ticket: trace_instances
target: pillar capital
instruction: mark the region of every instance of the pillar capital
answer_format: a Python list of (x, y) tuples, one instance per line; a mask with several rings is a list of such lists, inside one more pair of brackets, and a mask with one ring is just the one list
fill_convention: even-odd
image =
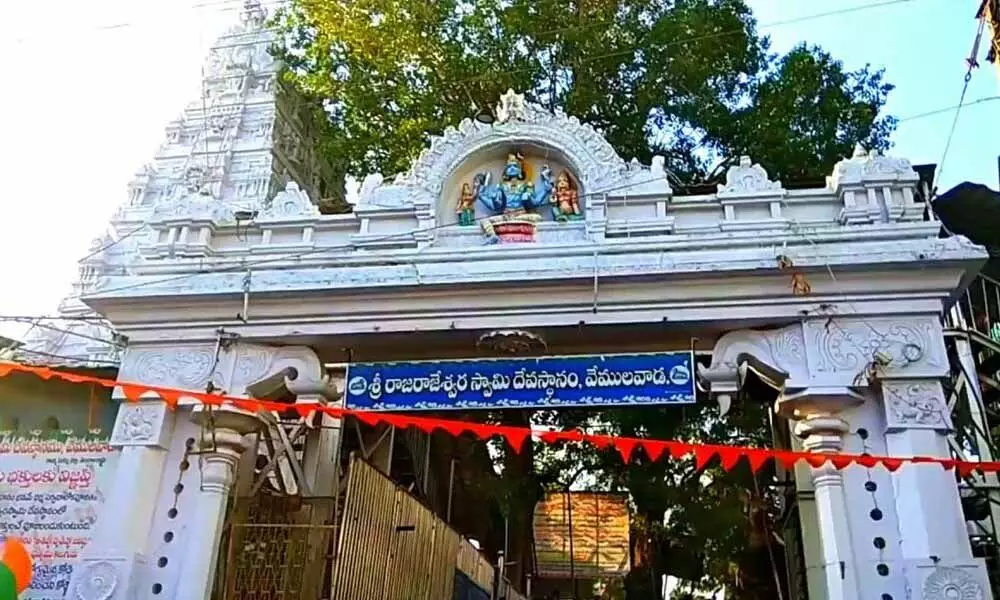
[(246, 447), (245, 436), (258, 430), (264, 425), (264, 421), (254, 413), (226, 405), (215, 407), (199, 405), (192, 410), (191, 419), (203, 427), (197, 443), (202, 461), (202, 489), (206, 492), (227, 495), (231, 489), (234, 482), (237, 465)]
[(843, 437), (849, 430), (849, 426), (846, 421), (839, 417), (831, 415), (814, 414), (797, 421), (794, 427), (794, 434), (803, 440), (803, 446), (807, 451), (823, 453), (838, 453), (843, 449)]

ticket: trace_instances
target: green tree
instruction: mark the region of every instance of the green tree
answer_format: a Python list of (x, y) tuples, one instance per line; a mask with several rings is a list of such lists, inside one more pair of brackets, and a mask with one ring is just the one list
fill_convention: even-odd
[(891, 88), (876, 70), (845, 72), (842, 65), (820, 49), (802, 46), (781, 57), (770, 53), (745, 0), (295, 0), (276, 19), (284, 34), (278, 51), (289, 66), (288, 76), (302, 91), (327, 100), (330, 122), (324, 150), (346, 162), (348, 173), (359, 176), (376, 171), (389, 174), (405, 171), (430, 138), (484, 106), (491, 106), (506, 88), (523, 91), (532, 101), (567, 112), (598, 128), (623, 157), (647, 161), (654, 154), (664, 154), (668, 167), (684, 181), (701, 181), (718, 158), (748, 154), (780, 178), (821, 177), (858, 142), (875, 149), (885, 149), (895, 120), (877, 116)]

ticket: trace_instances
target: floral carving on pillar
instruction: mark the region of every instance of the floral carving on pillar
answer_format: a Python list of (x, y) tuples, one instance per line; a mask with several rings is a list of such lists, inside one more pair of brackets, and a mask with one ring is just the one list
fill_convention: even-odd
[(161, 402), (149, 402), (145, 401), (133, 404), (124, 404), (120, 407), (110, 442), (114, 445), (145, 445), (158, 443), (166, 416), (166, 405)]
[(134, 381), (148, 384), (179, 387), (190, 389), (198, 389), (204, 387), (211, 377), (214, 353), (212, 347), (208, 344), (201, 346), (180, 346), (140, 348), (130, 349), (126, 354), (119, 376), (120, 381)]
[(805, 325), (810, 368), (814, 374), (825, 375), (847, 372), (857, 376), (871, 363), (878, 352), (892, 360), (884, 369), (884, 373), (926, 376), (943, 376), (948, 370), (940, 324), (935, 317), (918, 316), (905, 319), (882, 319), (842, 318), (807, 321)]
[(891, 428), (904, 428), (951, 429), (951, 422), (949, 413), (940, 383), (933, 381), (908, 382), (904, 381), (885, 381), (882, 386), (886, 407), (887, 426)]
[(985, 600), (986, 596), (981, 583), (965, 571), (961, 569), (949, 567), (937, 567), (924, 582), (922, 589), (922, 600)]
[(114, 593), (119, 581), (119, 574), (114, 565), (109, 561), (92, 562), (85, 567), (81, 578), (77, 581), (74, 591), (75, 600), (109, 600)]

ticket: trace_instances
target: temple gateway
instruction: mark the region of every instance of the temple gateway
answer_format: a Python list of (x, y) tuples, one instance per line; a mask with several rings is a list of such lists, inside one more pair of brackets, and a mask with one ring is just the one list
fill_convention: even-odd
[[(713, 192), (676, 193), (660, 158), (647, 165), (619, 156), (598, 131), (571, 116), (537, 107), (513, 90), (499, 98), (492, 124), (466, 119), (433, 139), (405, 174), (367, 176), (349, 211), (329, 211), (327, 198), (343, 198), (325, 158), (312, 153), (297, 94), (283, 87), (266, 49), (272, 36), (252, 9), (214, 48), (206, 69), (205, 95), (172, 124), (155, 160), (138, 174), (113, 224), (118, 236), (98, 242), (64, 314), (99, 314), (127, 341), (117, 380), (288, 403), (288, 411), (257, 411), (226, 405), (210, 408), (183, 397), (174, 411), (155, 392), (119, 405), (110, 444), (117, 453), (100, 513), (64, 587), (65, 597), (83, 600), (163, 599), (479, 598), (498, 589), (511, 600), (559, 589), (557, 564), (543, 577), (540, 559), (509, 545), (482, 489), (468, 483), (493, 472), (483, 441), (310, 411), (299, 406), (334, 406), (468, 420), (476, 411), (602, 405), (718, 403), (722, 415), (750, 401), (772, 405), (775, 446), (812, 452), (941, 457), (957, 456), (949, 393), (954, 350), (945, 319), (988, 255), (963, 237), (940, 237), (919, 175), (908, 161), (858, 149), (833, 166), (824, 186), (787, 188), (750, 157), (740, 157)], [(906, 465), (894, 472), (855, 464), (842, 469), (802, 464), (780, 474), (797, 511), (779, 570), (800, 599), (982, 599), (992, 597), (985, 561), (973, 545), (957, 474), (932, 464)], [(628, 551), (584, 573), (588, 585), (629, 570)], [(98, 352), (48, 338), (35, 347), (56, 355)], [(967, 445), (964, 460), (992, 459)]]

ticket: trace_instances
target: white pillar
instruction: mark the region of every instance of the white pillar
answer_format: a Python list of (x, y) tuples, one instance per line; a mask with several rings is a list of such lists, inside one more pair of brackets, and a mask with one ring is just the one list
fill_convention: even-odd
[(121, 449), (109, 495), (106, 499), (92, 538), (71, 576), (69, 597), (86, 599), (125, 600), (138, 572), (146, 562), (144, 547), (151, 525), (162, 478), (167, 448), (173, 428), (174, 414), (159, 400), (120, 404), (110, 444)]
[[(826, 600), (855, 600), (864, 596), (860, 595), (855, 560), (852, 550), (849, 511), (845, 496), (842, 473), (828, 462), (818, 467), (809, 467), (812, 478), (822, 552), (824, 593)], [(803, 442), (803, 447), (810, 452), (825, 454), (835, 454), (843, 451), (844, 437), (850, 429), (848, 424), (836, 414), (860, 403), (861, 398), (846, 388), (836, 388), (801, 392), (793, 396), (782, 396), (778, 402), (778, 413), (795, 420), (794, 432)]]
[(210, 409), (204, 406), (197, 406), (192, 412), (192, 419), (205, 426), (198, 444), (201, 464), (199, 499), (191, 523), (191, 530), (196, 533), (189, 542), (179, 577), (175, 595), (175, 600), (206, 600), (210, 597), (214, 583), (228, 497), (234, 483), (237, 465), (243, 452), (246, 448), (245, 436), (257, 430), (262, 424), (261, 418), (252, 413), (227, 406)]
[[(954, 470), (946, 470), (936, 464), (905, 464), (892, 475), (896, 508), (901, 534), (900, 551), (911, 587), (925, 588), (952, 585), (980, 595), (967, 597), (991, 598), (985, 568), (981, 560), (973, 558)], [(886, 420), (886, 442), (889, 455), (896, 457), (916, 456), (950, 458), (948, 435), (952, 426), (949, 411), (941, 384), (938, 379), (892, 379), (881, 382)]]

